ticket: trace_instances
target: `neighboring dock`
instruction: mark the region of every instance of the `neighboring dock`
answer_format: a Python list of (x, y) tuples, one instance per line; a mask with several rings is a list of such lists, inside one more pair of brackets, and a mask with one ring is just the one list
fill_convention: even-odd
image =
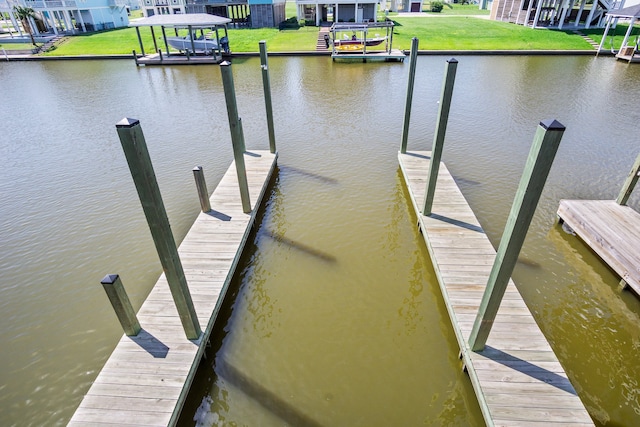
[(407, 152), (399, 155), (399, 161), (424, 240), (429, 251), (448, 312), (461, 350), (464, 366), (469, 375), (487, 425), (515, 426), (582, 425), (594, 425), (562, 367), (512, 281), (508, 285), (484, 350), (472, 351), (468, 342), (496, 256), (496, 252), (446, 167), (441, 162), (430, 216), (422, 215), (421, 211), (424, 201), (431, 152)]
[(639, 179), (640, 169), (640, 154), (636, 159), (616, 200), (561, 200), (557, 214), (561, 223), (565, 223), (571, 229), (606, 263), (621, 277), (621, 283), (623, 287), (630, 286), (638, 296), (640, 293), (640, 213), (625, 205)]
[(199, 340), (187, 340), (164, 274), (160, 278), (139, 311), (138, 318), (142, 331), (136, 336), (123, 336), (70, 421), (69, 426), (90, 425), (121, 425), (126, 424), (167, 426), (175, 424), (203, 353), (220, 305), (254, 223), (257, 211), (276, 166), (277, 155), (266, 151), (248, 151), (244, 155), (252, 207), (251, 213), (244, 214), (234, 161), (210, 198), (211, 211), (200, 214), (178, 249), (200, 325), (207, 326)]

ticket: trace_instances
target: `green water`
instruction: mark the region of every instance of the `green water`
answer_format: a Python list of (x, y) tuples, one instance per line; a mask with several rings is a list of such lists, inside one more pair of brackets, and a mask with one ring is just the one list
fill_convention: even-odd
[[(455, 340), (400, 177), (396, 157), (401, 135), (408, 64), (333, 64), (326, 58), (270, 58), (279, 169), (259, 225), (243, 259), (228, 310), (223, 312), (208, 361), (204, 363), (181, 422), (193, 426), (196, 412), (205, 426), (223, 420), (229, 425), (482, 425), (469, 379), (461, 372)], [(129, 61), (91, 61), (69, 63), (1, 63), (1, 115), (5, 120), (0, 146), (0, 317), (0, 425), (62, 425), (67, 422), (122, 334), (98, 280), (108, 273), (119, 273), (137, 309), (161, 272), (113, 125), (124, 116), (140, 118), (176, 239), (180, 242), (199, 212), (191, 169), (202, 164), (211, 190), (233, 159), (218, 67), (137, 68)], [(617, 63), (609, 57), (461, 57), (443, 159), (496, 247), (538, 122), (543, 119), (557, 118), (567, 129), (513, 277), (597, 425), (640, 425), (640, 371), (635, 361), (640, 342), (640, 304), (634, 294), (618, 291), (617, 278), (581, 243), (554, 224), (559, 198), (614, 198), (639, 151), (637, 135), (640, 67)], [(409, 149), (430, 148), (446, 57), (420, 57), (418, 63)], [(234, 60), (234, 78), (248, 148), (268, 148), (259, 60)], [(630, 204), (638, 210), (640, 197), (634, 193)]]

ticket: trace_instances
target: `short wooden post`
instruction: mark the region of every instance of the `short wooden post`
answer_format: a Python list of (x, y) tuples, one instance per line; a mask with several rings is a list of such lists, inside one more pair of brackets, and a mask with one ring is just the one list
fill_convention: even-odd
[(187, 338), (193, 340), (198, 339), (201, 333), (198, 320), (172, 233), (145, 140), (139, 120), (126, 118), (116, 124), (117, 132), (131, 172), (162, 266)]
[(202, 212), (209, 212), (211, 209), (209, 197), (202, 166), (198, 166), (193, 168), (193, 172), (200, 201)]
[(251, 207), (248, 184), (244, 159), (244, 147), (243, 134), (240, 120), (238, 115), (233, 76), (230, 62), (225, 61), (220, 64), (222, 76), (226, 103), (230, 128), (235, 163), (243, 208), (243, 212), (247, 213), (251, 212)]
[(417, 54), (419, 42), (418, 38), (414, 37), (413, 36), (410, 57), (410, 63), (408, 83), (406, 99), (403, 131), (401, 147), (401, 153), (406, 153), (411, 112), (414, 87)]
[(565, 128), (562, 124), (554, 120), (547, 120), (539, 124), (505, 228), (480, 306), (479, 310), (470, 335), (469, 344), (473, 351), (481, 351), (484, 347), (503, 296), (516, 263), (534, 213), (556, 153)]
[(139, 66), (139, 64), (136, 52), (134, 49), (132, 52), (136, 66)]
[(161, 49), (158, 49), (157, 52), (158, 53), (160, 62), (164, 61), (163, 60), (163, 54)]
[(627, 202), (638, 180), (640, 173), (640, 155), (638, 155), (632, 168), (616, 200), (617, 203), (621, 205), (626, 205)]
[(458, 61), (452, 57), (445, 66), (445, 74), (443, 82), (443, 87), (440, 102), (437, 121), (428, 173), (423, 210), (423, 215), (427, 216), (431, 214), (437, 179), (443, 148), (451, 102), (456, 72)]
[(266, 42), (263, 40), (259, 42), (260, 55), (264, 93), (268, 129), (270, 152), (275, 154), (276, 150), (275, 132), (274, 130), (273, 115), (270, 82), (270, 77), (268, 67), (268, 62)]
[(129, 336), (136, 336), (140, 332), (141, 328), (135, 312), (133, 308), (119, 276), (120, 275), (115, 274), (107, 275), (100, 281), (110, 301), (126, 335)]
[(186, 51), (185, 52), (187, 60), (190, 61), (190, 52), (188, 48), (184, 50)]

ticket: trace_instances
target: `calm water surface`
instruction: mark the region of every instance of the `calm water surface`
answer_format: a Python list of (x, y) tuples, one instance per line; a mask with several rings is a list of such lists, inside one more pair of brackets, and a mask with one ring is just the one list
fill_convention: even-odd
[[(334, 64), (325, 58), (271, 58), (270, 63), (280, 167), (261, 222), (235, 285), (236, 301), (222, 320), (212, 352), (215, 368), (205, 366), (181, 422), (210, 425), (234, 422), (238, 425), (481, 425), (482, 421), (468, 380), (461, 374), (454, 337), (398, 171), (396, 155), (401, 134), (408, 64)], [(233, 159), (218, 67), (137, 68), (129, 61), (99, 62), (0, 64), (0, 115), (5, 119), (0, 146), (0, 319), (0, 425), (65, 425), (120, 337), (121, 330), (98, 281), (107, 273), (120, 273), (135, 306), (139, 307), (161, 271), (113, 125), (124, 116), (140, 118), (176, 239), (180, 242), (199, 211), (190, 168), (202, 164), (212, 189)], [(556, 57), (461, 57), (444, 158), (493, 243), (497, 247), (536, 126), (541, 119), (555, 118), (568, 127), (513, 278), (595, 421), (603, 426), (640, 424), (640, 369), (635, 361), (640, 345), (640, 303), (631, 293), (618, 291), (616, 277), (587, 249), (553, 223), (559, 198), (614, 198), (640, 148), (637, 141), (640, 68), (617, 63), (610, 58)], [(418, 63), (409, 149), (428, 149), (431, 144), (445, 57), (420, 57)], [(234, 60), (234, 78), (248, 148), (267, 148), (259, 61)], [(636, 193), (629, 204), (639, 209), (640, 199)]]

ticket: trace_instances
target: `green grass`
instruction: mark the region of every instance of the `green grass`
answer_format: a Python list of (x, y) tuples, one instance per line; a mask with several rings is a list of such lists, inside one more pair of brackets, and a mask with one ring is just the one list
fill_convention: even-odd
[[(397, 25), (394, 31), (393, 47), (400, 49), (410, 49), (412, 36), (420, 39), (420, 49), (427, 50), (588, 50), (592, 47), (579, 36), (570, 32), (539, 29), (535, 30), (518, 25), (469, 17), (456, 16), (445, 18), (402, 18), (395, 15), (394, 20)], [(300, 29), (280, 31), (274, 28), (250, 29), (229, 29), (230, 45), (232, 52), (257, 52), (259, 40), (266, 40), (269, 51), (273, 52), (292, 51), (315, 51), (318, 29), (314, 27), (301, 27)], [(140, 49), (134, 27), (70, 37), (56, 49), (43, 55), (56, 56), (95, 54), (129, 54), (135, 49), (138, 53)], [(140, 28), (146, 51), (151, 51), (153, 47), (150, 31), (146, 28)], [(602, 30), (593, 30), (589, 35), (598, 41), (598, 33), (602, 35)], [(158, 46), (164, 46), (160, 32), (156, 31)], [(626, 31), (621, 24), (617, 30), (618, 38)]]
[(557, 31), (542, 29), (533, 29), (518, 25), (469, 17), (433, 18), (418, 19), (397, 17), (393, 20), (398, 24), (394, 31), (393, 47), (401, 49), (410, 49), (412, 36), (418, 37), (420, 41), (420, 49), (437, 50), (581, 50), (592, 49), (590, 45), (580, 37), (570, 32)]
[(6, 51), (17, 50), (30, 50), (34, 48), (34, 46), (30, 43), (3, 43), (5, 44), (0, 44), (0, 48), (4, 48)]
[(473, 5), (467, 4), (463, 5), (459, 4), (445, 4), (441, 12), (435, 13), (431, 11), (430, 2), (424, 2), (422, 11), (430, 14), (437, 15), (489, 15), (491, 11), (487, 9), (483, 10), (479, 9), (478, 5)]
[(230, 47), (233, 52), (254, 52), (258, 51), (258, 45), (259, 41), (264, 40), (267, 42), (268, 50), (276, 52), (289, 51), (315, 51), (318, 34), (318, 27), (305, 26), (295, 30), (286, 30), (280, 31), (276, 28), (246, 29), (230, 29), (229, 33)]
[[(619, 49), (621, 44), (628, 29), (628, 24), (618, 24), (616, 29), (612, 28), (609, 29), (603, 49), (609, 49), (613, 46), (614, 49)], [(587, 35), (597, 43), (601, 42), (603, 34), (603, 29), (582, 29), (581, 32)], [(636, 37), (640, 36), (640, 27), (634, 26), (629, 39), (628, 44), (635, 44)]]

